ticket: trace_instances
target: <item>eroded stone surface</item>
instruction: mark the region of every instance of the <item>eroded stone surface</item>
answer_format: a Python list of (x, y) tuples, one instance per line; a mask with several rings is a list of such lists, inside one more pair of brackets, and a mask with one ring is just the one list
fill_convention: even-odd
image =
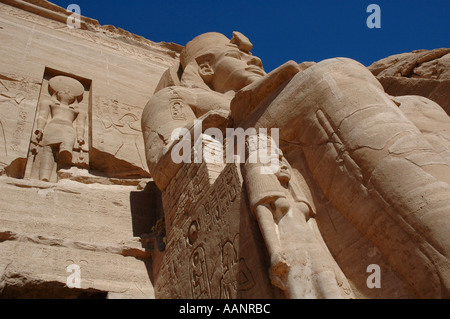
[[(25, 298), (60, 298), (66, 295), (74, 297), (96, 292), (104, 297), (117, 298), (154, 298), (154, 293), (150, 278), (150, 254), (143, 246), (139, 234), (133, 233), (133, 220), (132, 207), (140, 204), (134, 200), (130, 200), (130, 194), (139, 193), (135, 186), (109, 186), (97, 184), (88, 185), (67, 180), (54, 183), (35, 181), (25, 181), (4, 177), (0, 177), (1, 191), (0, 226), (1, 282), (2, 297)], [(67, 285), (68, 272), (67, 267), (75, 263), (81, 267), (81, 286), (77, 293), (69, 289)], [(59, 293), (53, 294), (52, 289), (58, 289)], [(48, 289), (39, 289), (47, 285)]]
[[(199, 152), (196, 139), (207, 141), (229, 128), (246, 130), (246, 157), (258, 153), (268, 145), (253, 143), (261, 130), (278, 129), (279, 147), (274, 148), (277, 171), (262, 173), (263, 165), (247, 160), (242, 175), (245, 181), (248, 204), (247, 209), (253, 213), (252, 225), (260, 229), (270, 261), (266, 273), (277, 293), (282, 291), (287, 298), (348, 298), (361, 297), (402, 298), (406, 297), (445, 298), (449, 296), (449, 220), (450, 168), (448, 164), (449, 139), (446, 132), (448, 117), (438, 104), (419, 96), (393, 96), (386, 93), (382, 85), (367, 68), (352, 59), (339, 58), (298, 65), (293, 60), (266, 74), (259, 59), (249, 53), (251, 42), (237, 31), (230, 40), (221, 34), (212, 32), (198, 36), (188, 43), (180, 55), (181, 71), (164, 73), (155, 94), (144, 109), (142, 123), (148, 165), (156, 183), (163, 193), (163, 203), (171, 202), (174, 207), (164, 207), (166, 231), (165, 257), (171, 260), (189, 258), (191, 252), (184, 243), (189, 237), (190, 216), (196, 216), (196, 225), (204, 223), (210, 214), (203, 216), (191, 211), (191, 194), (200, 183), (196, 182), (189, 187), (186, 175), (196, 164), (175, 162), (174, 157), (181, 149), (191, 155), (184, 158), (192, 161)], [(162, 285), (155, 288), (164, 297), (207, 297), (221, 286), (207, 270), (210, 247), (223, 232), (217, 232), (216, 237), (206, 239), (199, 244), (201, 248), (190, 262), (197, 275), (191, 282), (201, 292), (188, 291), (189, 270), (175, 267), (174, 275), (170, 275), (170, 262), (154, 264), (155, 282), (162, 280)], [(367, 272), (373, 264), (379, 266), (383, 274), (383, 289), (371, 290), (367, 282)], [(418, 62), (415, 55), (395, 66), (403, 77), (411, 74)], [(422, 55), (419, 62), (424, 63), (448, 54), (445, 49)], [(231, 139), (218, 145), (221, 154), (225, 154)], [(198, 121), (203, 121), (200, 134), (192, 140)], [(228, 212), (238, 220), (242, 213), (236, 209)], [(423, 66), (417, 74), (426, 75), (430, 66)], [(187, 283), (181, 287), (175, 283), (175, 277)], [(213, 270), (225, 277), (226, 269)], [(176, 128), (183, 128), (180, 134), (172, 134)], [(204, 196), (212, 201), (214, 196), (204, 192)], [(184, 200), (173, 204), (176, 197)], [(176, 231), (183, 229), (184, 235)]]
[[(69, 12), (47, 1), (12, 1), (0, 2), (0, 29), (2, 36), (0, 71), (0, 201), (0, 289), (2, 298), (154, 298), (151, 267), (153, 229), (160, 210), (160, 194), (153, 182), (146, 166), (140, 120), (143, 107), (152, 95), (164, 70), (173, 64), (181, 48), (174, 44), (162, 43), (158, 44), (111, 26), (100, 26), (97, 21), (82, 16), (81, 29), (72, 29), (65, 25)], [(72, 264), (81, 266), (81, 287), (71, 289), (67, 283), (67, 267)], [(69, 158), (61, 164), (62, 153), (67, 153)], [(47, 165), (41, 157), (45, 152), (48, 156)]]
[[(89, 135), (84, 146), (89, 146), (89, 167), (94, 170), (121, 177), (149, 177), (145, 162), (142, 137), (139, 123), (142, 110), (155, 88), (164, 70), (175, 62), (174, 58), (179, 54), (174, 50), (177, 45), (157, 44), (126, 32), (109, 27), (101, 27), (95, 20), (83, 19), (84, 28), (74, 30), (66, 26), (67, 15), (66, 10), (45, 1), (39, 1), (33, 4), (19, 1), (9, 1), (0, 5), (2, 33), (2, 60), (0, 64), (0, 90), (2, 107), (1, 124), (3, 128), (0, 138), (2, 142), (0, 161), (5, 168), (12, 163), (23, 162), (27, 157), (27, 147), (25, 140), (31, 138), (32, 134), (30, 126), (38, 111), (39, 93), (48, 95), (47, 85), (51, 75), (62, 75), (86, 80), (89, 86), (81, 103), (89, 109), (87, 131)], [(18, 175), (22, 175), (23, 164)]]
[[(183, 48), (173, 43), (156, 43), (112, 26), (100, 26), (96, 20), (82, 17), (80, 30), (66, 27), (67, 11), (46, 1), (3, 0), (0, 4), (0, 25), (2, 33), (0, 80), (0, 297), (15, 298), (448, 298), (450, 286), (449, 240), (450, 144), (448, 108), (449, 49), (425, 50), (389, 57), (373, 64), (369, 70), (354, 60), (340, 58), (299, 64), (291, 60), (266, 75), (260, 59), (250, 54), (253, 44), (239, 31), (230, 38), (214, 32), (197, 37)], [(260, 142), (272, 128), (279, 128), (279, 144), (264, 162), (249, 162), (247, 157), (268, 147)], [(227, 129), (264, 129), (248, 134), (240, 142), (225, 138)], [(380, 266), (381, 288), (369, 288), (368, 281), (370, 265)], [(68, 279), (75, 264), (81, 271), (80, 287), (71, 288)], [(46, 179), (41, 158), (46, 146), (53, 171)], [(192, 163), (174, 162), (172, 151), (181, 152)], [(58, 165), (61, 150), (71, 153), (71, 160)], [(282, 170), (261, 174), (268, 163), (274, 164)]]
[(419, 50), (408, 53), (404, 53), (388, 57), (372, 64), (369, 69), (377, 78), (383, 86), (387, 93), (395, 96), (410, 95), (419, 95), (430, 99), (437, 103), (450, 115), (450, 48), (442, 48), (433, 50)]

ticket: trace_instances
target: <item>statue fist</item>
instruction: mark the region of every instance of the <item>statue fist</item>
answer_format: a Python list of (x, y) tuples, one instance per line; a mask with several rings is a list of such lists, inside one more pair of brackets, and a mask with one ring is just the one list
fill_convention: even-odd
[(43, 133), (42, 131), (38, 129), (38, 130), (35, 131), (35, 133), (37, 141), (41, 141), (43, 137)]
[(77, 141), (80, 146), (84, 145), (85, 143), (84, 138), (78, 138)]

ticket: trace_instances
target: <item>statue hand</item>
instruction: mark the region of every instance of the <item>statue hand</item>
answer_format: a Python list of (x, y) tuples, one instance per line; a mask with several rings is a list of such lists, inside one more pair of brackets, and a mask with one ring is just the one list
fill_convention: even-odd
[(77, 141), (80, 147), (85, 144), (85, 142), (84, 138), (78, 138)]
[(42, 140), (43, 136), (43, 132), (39, 129), (38, 129), (34, 132), (36, 136), (36, 138), (38, 142)]
[(287, 289), (286, 288), (287, 280), (287, 276), (290, 269), (291, 268), (287, 261), (285, 256), (282, 251), (277, 251), (271, 256), (270, 261), (270, 276), (272, 284), (283, 290)]

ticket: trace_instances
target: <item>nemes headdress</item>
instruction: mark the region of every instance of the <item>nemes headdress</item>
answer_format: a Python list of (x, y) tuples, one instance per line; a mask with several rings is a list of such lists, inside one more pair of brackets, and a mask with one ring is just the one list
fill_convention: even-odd
[(231, 40), (222, 34), (215, 32), (209, 32), (198, 36), (192, 40), (188, 43), (187, 43), (180, 56), (180, 61), (183, 69), (198, 57), (206, 53), (215, 49), (222, 49), (226, 46), (237, 48), (246, 53), (249, 53), (253, 46), (249, 39), (240, 32), (235, 31)]

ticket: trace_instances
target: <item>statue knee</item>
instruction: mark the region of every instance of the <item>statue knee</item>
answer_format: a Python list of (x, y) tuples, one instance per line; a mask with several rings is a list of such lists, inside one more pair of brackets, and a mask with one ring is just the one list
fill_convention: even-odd
[(363, 87), (367, 87), (368, 83), (372, 84), (383, 91), (385, 91), (381, 84), (376, 78), (370, 71), (370, 70), (358, 61), (348, 58), (338, 57), (340, 58), (333, 58), (324, 60), (319, 62), (310, 68), (323, 73), (325, 77), (331, 76), (335, 82), (339, 85), (339, 83), (346, 84), (350, 78), (352, 82), (356, 85), (360, 82)]

